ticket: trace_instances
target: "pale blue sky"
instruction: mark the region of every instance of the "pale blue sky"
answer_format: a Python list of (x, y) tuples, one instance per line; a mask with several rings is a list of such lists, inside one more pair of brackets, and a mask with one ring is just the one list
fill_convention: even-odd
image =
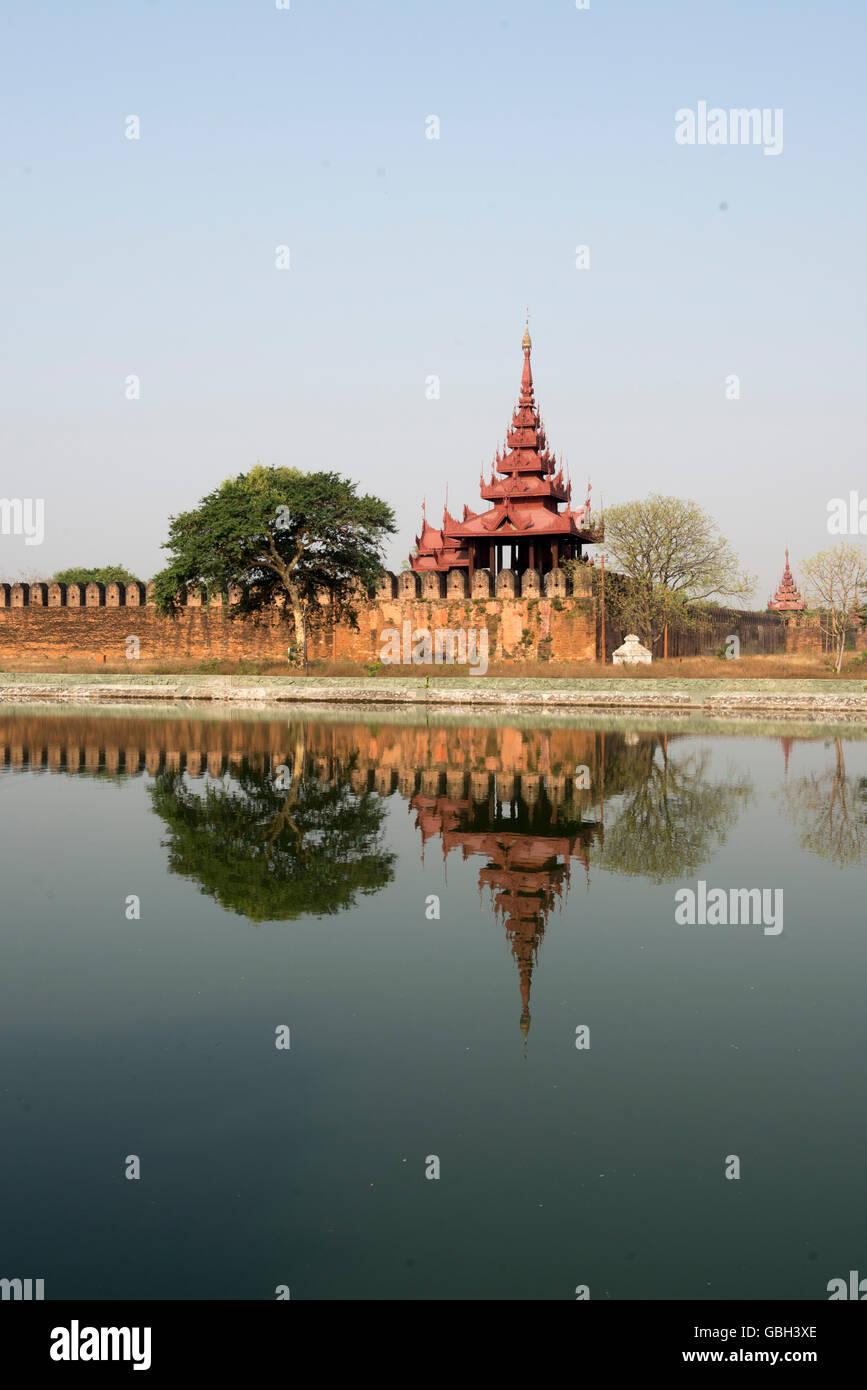
[[(826, 501), (867, 485), (864, 463), (865, 7), (851, 0), (799, 7), (789, 3), (592, 0), (589, 12), (566, 0), (367, 4), (296, 0), (283, 12), (270, 0), (80, 0), (73, 6), (18, 0), (0, 14), (2, 233), (2, 496), (45, 497), (47, 535), (41, 548), (0, 536), (0, 568), (8, 576), (76, 563), (123, 562), (147, 577), (162, 564), (167, 518), (254, 461), (342, 471), (393, 502), (402, 528), (389, 557), (396, 568), (415, 536), (423, 495), (436, 519), (448, 484), (450, 507), (478, 506), (478, 475), (502, 439), (519, 384), (524, 305), (530, 304), (535, 379), (552, 446), (568, 458), (579, 498), (589, 475), (597, 505), (661, 490), (690, 496), (709, 509), (759, 582), (753, 601), (761, 605), (777, 582), (787, 542), (796, 561), (827, 544)], [(759, 147), (678, 147), (675, 110), (698, 104), (783, 108), (783, 153), (767, 158)], [(125, 377), (141, 376), (141, 401), (124, 400)], [(741, 400), (725, 400), (725, 377), (741, 377)], [(575, 245), (590, 246), (590, 270), (575, 270)], [(274, 268), (277, 245), (291, 247), (291, 270)], [(141, 140), (123, 137), (129, 114), (141, 118)], [(441, 377), (441, 399), (425, 399), (427, 375)], [(439, 116), (441, 139), (425, 139), (425, 117)]]

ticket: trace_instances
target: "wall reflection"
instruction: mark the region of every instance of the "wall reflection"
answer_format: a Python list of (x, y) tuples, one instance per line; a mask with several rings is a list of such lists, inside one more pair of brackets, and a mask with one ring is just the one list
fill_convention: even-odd
[(744, 775), (711, 776), (708, 753), (678, 742), (678, 735), (568, 728), (517, 729), (486, 722), (471, 724), (267, 718), (214, 719), (149, 716), (131, 711), (98, 715), (17, 709), (0, 715), (0, 759), (5, 769), (34, 769), (114, 780), (149, 774), (152, 806), (164, 826), (169, 870), (193, 881), (225, 909), (258, 923), (340, 912), (392, 881), (395, 858), (387, 843), (386, 798), (402, 797), (419, 833), (420, 853), (479, 860), (478, 887), (505, 934), (519, 978), (522, 1033), (529, 1034), (532, 980), (550, 915), (565, 904), (576, 868), (589, 888), (592, 867), (662, 882), (693, 874), (725, 837), (752, 792)]

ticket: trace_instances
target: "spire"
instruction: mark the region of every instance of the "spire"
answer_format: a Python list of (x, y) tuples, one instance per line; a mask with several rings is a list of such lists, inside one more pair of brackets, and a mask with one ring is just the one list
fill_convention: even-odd
[(532, 344), (528, 326), (529, 313), (528, 309), (527, 322), (522, 341), (522, 346), (524, 357), (524, 364), (522, 374), (522, 397), (532, 397), (533, 386), (530, 359)]

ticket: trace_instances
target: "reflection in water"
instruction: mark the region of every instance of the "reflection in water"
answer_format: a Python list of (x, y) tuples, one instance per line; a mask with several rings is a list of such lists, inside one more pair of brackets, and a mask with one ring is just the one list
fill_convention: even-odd
[(254, 769), (243, 759), (222, 782), (206, 784), (201, 795), (180, 772), (163, 769), (157, 775), (151, 793), (155, 810), (169, 826), (169, 870), (199, 883), (202, 891), (214, 897), (222, 907), (256, 921), (293, 920), (305, 914), (324, 915), (353, 907), (359, 894), (374, 894), (391, 881), (396, 856), (384, 847), (384, 803), (374, 792), (355, 793), (339, 764), (316, 776), (302, 747), (297, 748), (286, 789), (281, 778)]
[[(589, 887), (591, 859), (607, 870), (644, 876), (657, 884), (693, 873), (723, 841), (752, 792), (750, 780), (730, 774), (722, 781), (708, 778), (709, 753), (691, 753), (678, 760), (670, 754), (667, 735), (598, 732), (585, 735), (580, 760), (590, 771), (590, 787), (580, 791), (574, 777), (528, 770), (516, 778), (511, 769), (469, 774), (467, 789), (461, 772), (438, 775), (446, 780), (445, 794), (430, 787), (410, 797), (424, 846), (434, 835), (441, 840), (444, 859), (453, 851), (487, 860), (479, 872), (479, 888), (488, 890), (495, 915), (503, 926), (519, 971), (522, 1010), (520, 1027), (526, 1039), (529, 1030), (532, 975), (552, 907), (562, 905), (570, 886), (572, 859), (580, 861)], [(529, 759), (535, 768), (552, 761), (549, 754)], [(523, 752), (535, 740), (543, 735), (524, 735)]]
[(704, 750), (677, 750), (677, 736), (563, 727), (515, 729), (483, 721), (468, 725), (395, 722), (233, 717), (223, 720), (119, 714), (33, 714), (21, 709), (0, 716), (4, 764), (116, 778), (150, 772), (152, 806), (167, 828), (168, 867), (194, 882), (225, 909), (258, 923), (345, 911), (363, 894), (375, 894), (392, 880), (395, 858), (385, 843), (386, 798), (398, 793), (414, 815), (423, 850), (438, 839), (443, 853), (481, 859), (479, 883), (506, 935), (520, 979), (521, 1030), (529, 1032), (532, 976), (550, 913), (565, 902), (576, 860), (589, 887), (591, 865), (659, 883), (696, 872), (722, 842), (752, 792), (742, 774), (712, 780)]
[(710, 753), (705, 750), (692, 751), (681, 758), (669, 757), (666, 739), (658, 749), (647, 747), (644, 771), (610, 808), (600, 866), (619, 873), (645, 877), (657, 884), (694, 876), (725, 839), (752, 795), (752, 782), (731, 768), (723, 779), (711, 779), (708, 772)]
[(843, 742), (839, 737), (834, 740), (835, 760), (833, 768), (792, 779), (788, 774), (791, 740), (785, 740), (786, 781), (781, 796), (784, 809), (797, 830), (802, 848), (831, 861), (841, 868), (862, 863), (867, 859), (867, 778), (849, 776), (846, 771)]
[(436, 795), (420, 792), (410, 798), (424, 846), (433, 836), (441, 840), (444, 860), (457, 849), (464, 860), (477, 855), (487, 860), (479, 872), (479, 888), (488, 890), (495, 916), (505, 929), (519, 972), (522, 1009), (520, 1025), (525, 1038), (530, 1028), (530, 983), (550, 910), (568, 893), (572, 858), (578, 858), (589, 877), (589, 846), (602, 832), (602, 820), (583, 821), (572, 806), (554, 803), (535, 777), (527, 778), (526, 801), (518, 794), (514, 778), (506, 775), (476, 784), (475, 790), (488, 795), (477, 801), (452, 784), (451, 794)]

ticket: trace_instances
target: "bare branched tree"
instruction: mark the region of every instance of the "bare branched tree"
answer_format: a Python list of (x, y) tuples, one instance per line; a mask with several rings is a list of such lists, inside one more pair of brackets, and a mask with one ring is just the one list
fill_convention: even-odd
[(635, 631), (649, 647), (657, 641), (668, 624), (688, 625), (696, 619), (701, 603), (723, 600), (746, 601), (754, 591), (755, 577), (740, 571), (738, 560), (715, 523), (695, 502), (654, 493), (645, 498), (608, 509), (605, 514), (606, 550), (616, 569), (630, 582), (612, 586), (611, 605), (620, 627)]
[(867, 596), (867, 556), (862, 546), (842, 541), (804, 562), (801, 568), (806, 584), (806, 595), (809, 606), (817, 609), (820, 624), (834, 655), (836, 672), (841, 671), (847, 636), (859, 618), (859, 610)]

